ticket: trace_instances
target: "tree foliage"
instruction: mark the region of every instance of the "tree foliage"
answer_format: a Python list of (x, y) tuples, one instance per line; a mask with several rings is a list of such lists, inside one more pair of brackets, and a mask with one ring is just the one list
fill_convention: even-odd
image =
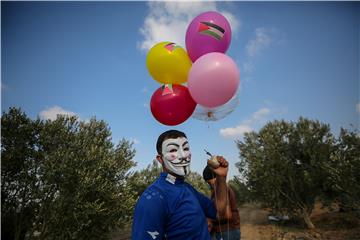
[[(144, 169), (139, 170), (132, 173), (129, 182), (136, 195), (137, 199), (143, 191), (157, 179), (162, 171), (162, 167), (157, 160), (152, 160), (154, 161)], [(206, 182), (203, 180), (201, 175), (196, 172), (190, 171), (189, 175), (186, 177), (185, 181), (192, 185), (196, 189), (209, 197), (210, 190)]]
[(350, 131), (342, 128), (335, 144), (330, 163), (327, 167), (330, 177), (328, 183), (328, 188), (332, 194), (331, 201), (333, 197), (338, 202), (343, 210), (356, 211), (359, 217), (360, 215), (360, 136), (358, 132), (354, 131)]
[(1, 216), (2, 228), (2, 239), (23, 239), (28, 229), (32, 227), (32, 224), (35, 220), (35, 214), (39, 207), (37, 199), (37, 194), (40, 188), (37, 183), (39, 167), (38, 162), (39, 154), (37, 150), (38, 146), (38, 137), (40, 129), (38, 121), (32, 121), (23, 113), (16, 109), (10, 109), (8, 114), (3, 114), (1, 121), (1, 204), (2, 212)]
[(129, 183), (134, 191), (136, 195), (136, 198), (138, 198), (146, 188), (156, 180), (159, 176), (162, 171), (162, 167), (161, 166), (156, 159), (144, 169), (142, 169), (138, 171), (133, 172), (129, 178)]
[(334, 138), (330, 131), (330, 127), (317, 121), (300, 118), (297, 122), (275, 121), (266, 124), (258, 133), (254, 132), (248, 133), (244, 136), (244, 141), (237, 141), (237, 145), (240, 151), (240, 155), (241, 161), (238, 165), (240, 173), (246, 178), (246, 183), (255, 199), (260, 201), (276, 211), (301, 216), (309, 228), (315, 228), (310, 219), (310, 215), (314, 206), (315, 200), (322, 192), (326, 184), (325, 180), (328, 178), (329, 174), (324, 166), (328, 165), (332, 149)]
[(239, 177), (240, 176), (234, 176), (234, 178), (230, 180), (229, 179), (228, 185), (233, 189), (236, 199), (237, 203), (237, 207), (238, 205), (240, 207), (242, 204), (251, 202), (253, 201), (251, 193), (248, 187)]
[(203, 178), (199, 173), (192, 171), (191, 170), (188, 176), (187, 175), (185, 181), (189, 183), (191, 185), (198, 191), (202, 193), (207, 196), (210, 196), (210, 192), (211, 194), (210, 188)]
[(75, 117), (59, 117), (54, 121), (31, 120), (19, 109), (11, 108), (8, 113), (4, 113), (2, 117), (2, 147), (1, 151), (2, 163), (2, 229), (6, 229), (6, 239), (59, 239), (107, 239), (109, 231), (127, 222), (132, 213), (132, 208), (135, 202), (131, 189), (127, 182), (127, 172), (134, 164), (133, 159), (135, 152), (130, 143), (123, 138), (116, 147), (111, 141), (111, 132), (104, 121), (99, 121), (94, 118), (87, 122), (80, 121)]

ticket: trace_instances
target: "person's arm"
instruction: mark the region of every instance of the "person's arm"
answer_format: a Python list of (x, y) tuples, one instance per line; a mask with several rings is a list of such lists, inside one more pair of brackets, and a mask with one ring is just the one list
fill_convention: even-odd
[(147, 190), (141, 195), (138, 201), (135, 208), (133, 224), (132, 225), (132, 233), (131, 240), (144, 240), (163, 239), (165, 233), (164, 230), (166, 211), (166, 207), (164, 202), (160, 195), (162, 193), (156, 192), (151, 192)]
[(235, 193), (232, 187), (228, 185), (229, 195), (229, 203), (231, 211), (233, 211), (233, 210), (238, 208), (237, 206), (236, 197)]
[(235, 192), (234, 191), (231, 186), (228, 185), (229, 193), (230, 206), (231, 212), (231, 219), (232, 223), (236, 225), (236, 224), (240, 224), (240, 215), (238, 209), (236, 198)]
[(216, 168), (213, 168), (213, 171), (216, 175), (216, 181), (214, 190), (215, 198), (215, 206), (216, 204), (217, 214), (219, 219), (230, 219), (231, 217), (231, 212), (228, 195), (227, 197), (228, 191), (226, 181), (226, 179), (228, 171), (228, 162), (221, 156), (217, 156), (217, 159), (220, 165)]
[[(225, 211), (227, 211), (222, 215), (217, 216), (219, 217), (219, 220), (227, 219), (231, 219), (232, 218), (232, 214), (231, 203), (229, 199), (229, 197), (226, 201), (226, 207)], [(228, 187), (227, 189), (229, 189)]]

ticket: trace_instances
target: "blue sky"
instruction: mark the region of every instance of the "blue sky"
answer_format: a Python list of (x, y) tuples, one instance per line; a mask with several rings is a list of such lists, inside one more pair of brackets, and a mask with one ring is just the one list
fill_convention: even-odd
[[(359, 36), (360, 8), (358, 2), (152, 2), (1, 2), (1, 109), (6, 112), (10, 106), (20, 107), (32, 118), (53, 118), (58, 113), (76, 115), (83, 121), (95, 116), (107, 122), (112, 131), (114, 144), (124, 137), (132, 141), (137, 152), (134, 160), (138, 163), (137, 169), (146, 167), (156, 157), (155, 143), (159, 134), (173, 128), (183, 131), (188, 135), (192, 152), (192, 170), (201, 173), (206, 161), (205, 148), (214, 154), (223, 155), (230, 163), (230, 178), (238, 173), (234, 165), (240, 159), (234, 140), (243, 138), (244, 131), (258, 130), (267, 122), (275, 119), (296, 120), (301, 116), (329, 123), (335, 135), (341, 127), (350, 128), (350, 123), (359, 129), (360, 106), (359, 93)], [(230, 22), (233, 34), (230, 47), (226, 54), (236, 62), (240, 70), (239, 104), (233, 113), (216, 122), (206, 122), (191, 118), (182, 124), (172, 127), (160, 124), (153, 118), (149, 106), (151, 95), (160, 86), (149, 74), (146, 67), (146, 54), (151, 46), (161, 41), (172, 41), (184, 46), (186, 29), (191, 20), (199, 13), (214, 9), (226, 16)]]

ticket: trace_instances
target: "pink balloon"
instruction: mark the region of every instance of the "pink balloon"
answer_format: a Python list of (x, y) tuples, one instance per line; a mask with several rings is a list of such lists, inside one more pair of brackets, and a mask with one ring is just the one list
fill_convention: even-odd
[(214, 53), (209, 53), (199, 58), (192, 66), (189, 73), (188, 86), (189, 91), (193, 99), (199, 104), (203, 106), (213, 108), (222, 105), (229, 101), (235, 94), (238, 88), (240, 80), (240, 74), (236, 64), (230, 57), (222, 53), (212, 52)]
[(220, 52), (225, 53), (230, 45), (231, 39), (231, 29), (230, 25), (228, 21), (224, 16), (217, 12), (209, 11), (210, 12), (205, 12), (195, 17), (189, 25), (186, 32), (186, 48), (190, 58), (194, 63), (198, 58), (207, 53), (214, 52)]

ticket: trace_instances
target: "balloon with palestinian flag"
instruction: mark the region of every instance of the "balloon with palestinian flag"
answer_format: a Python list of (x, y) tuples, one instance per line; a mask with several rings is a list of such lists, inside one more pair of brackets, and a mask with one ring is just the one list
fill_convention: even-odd
[(147, 54), (146, 63), (149, 72), (153, 79), (162, 84), (181, 84), (187, 81), (189, 71), (191, 67), (192, 63), (187, 54), (185, 50), (180, 46), (172, 42), (160, 42), (152, 47)]
[[(219, 13), (214, 11), (209, 11), (201, 14), (195, 17), (188, 26), (185, 37), (186, 51), (179, 45), (173, 42), (161, 42), (156, 44), (149, 50), (146, 61), (147, 67), (152, 78), (163, 85), (155, 90), (150, 101), (150, 107), (153, 117), (162, 124), (172, 126), (180, 124), (184, 122), (193, 115), (193, 117), (200, 120), (211, 121), (218, 120), (233, 112), (238, 103), (236, 93), (239, 85), (240, 77), (240, 73), (235, 62), (230, 57), (225, 54), (229, 47), (231, 40), (231, 28), (227, 19)], [(195, 108), (200, 109), (194, 113)]]
[(230, 45), (231, 39), (231, 29), (230, 24), (224, 16), (217, 12), (213, 11), (209, 11), (201, 14), (194, 18), (187, 28), (186, 35), (185, 39), (187, 52), (191, 60), (194, 62), (200, 57), (208, 53), (214, 52), (218, 52), (225, 53)]

